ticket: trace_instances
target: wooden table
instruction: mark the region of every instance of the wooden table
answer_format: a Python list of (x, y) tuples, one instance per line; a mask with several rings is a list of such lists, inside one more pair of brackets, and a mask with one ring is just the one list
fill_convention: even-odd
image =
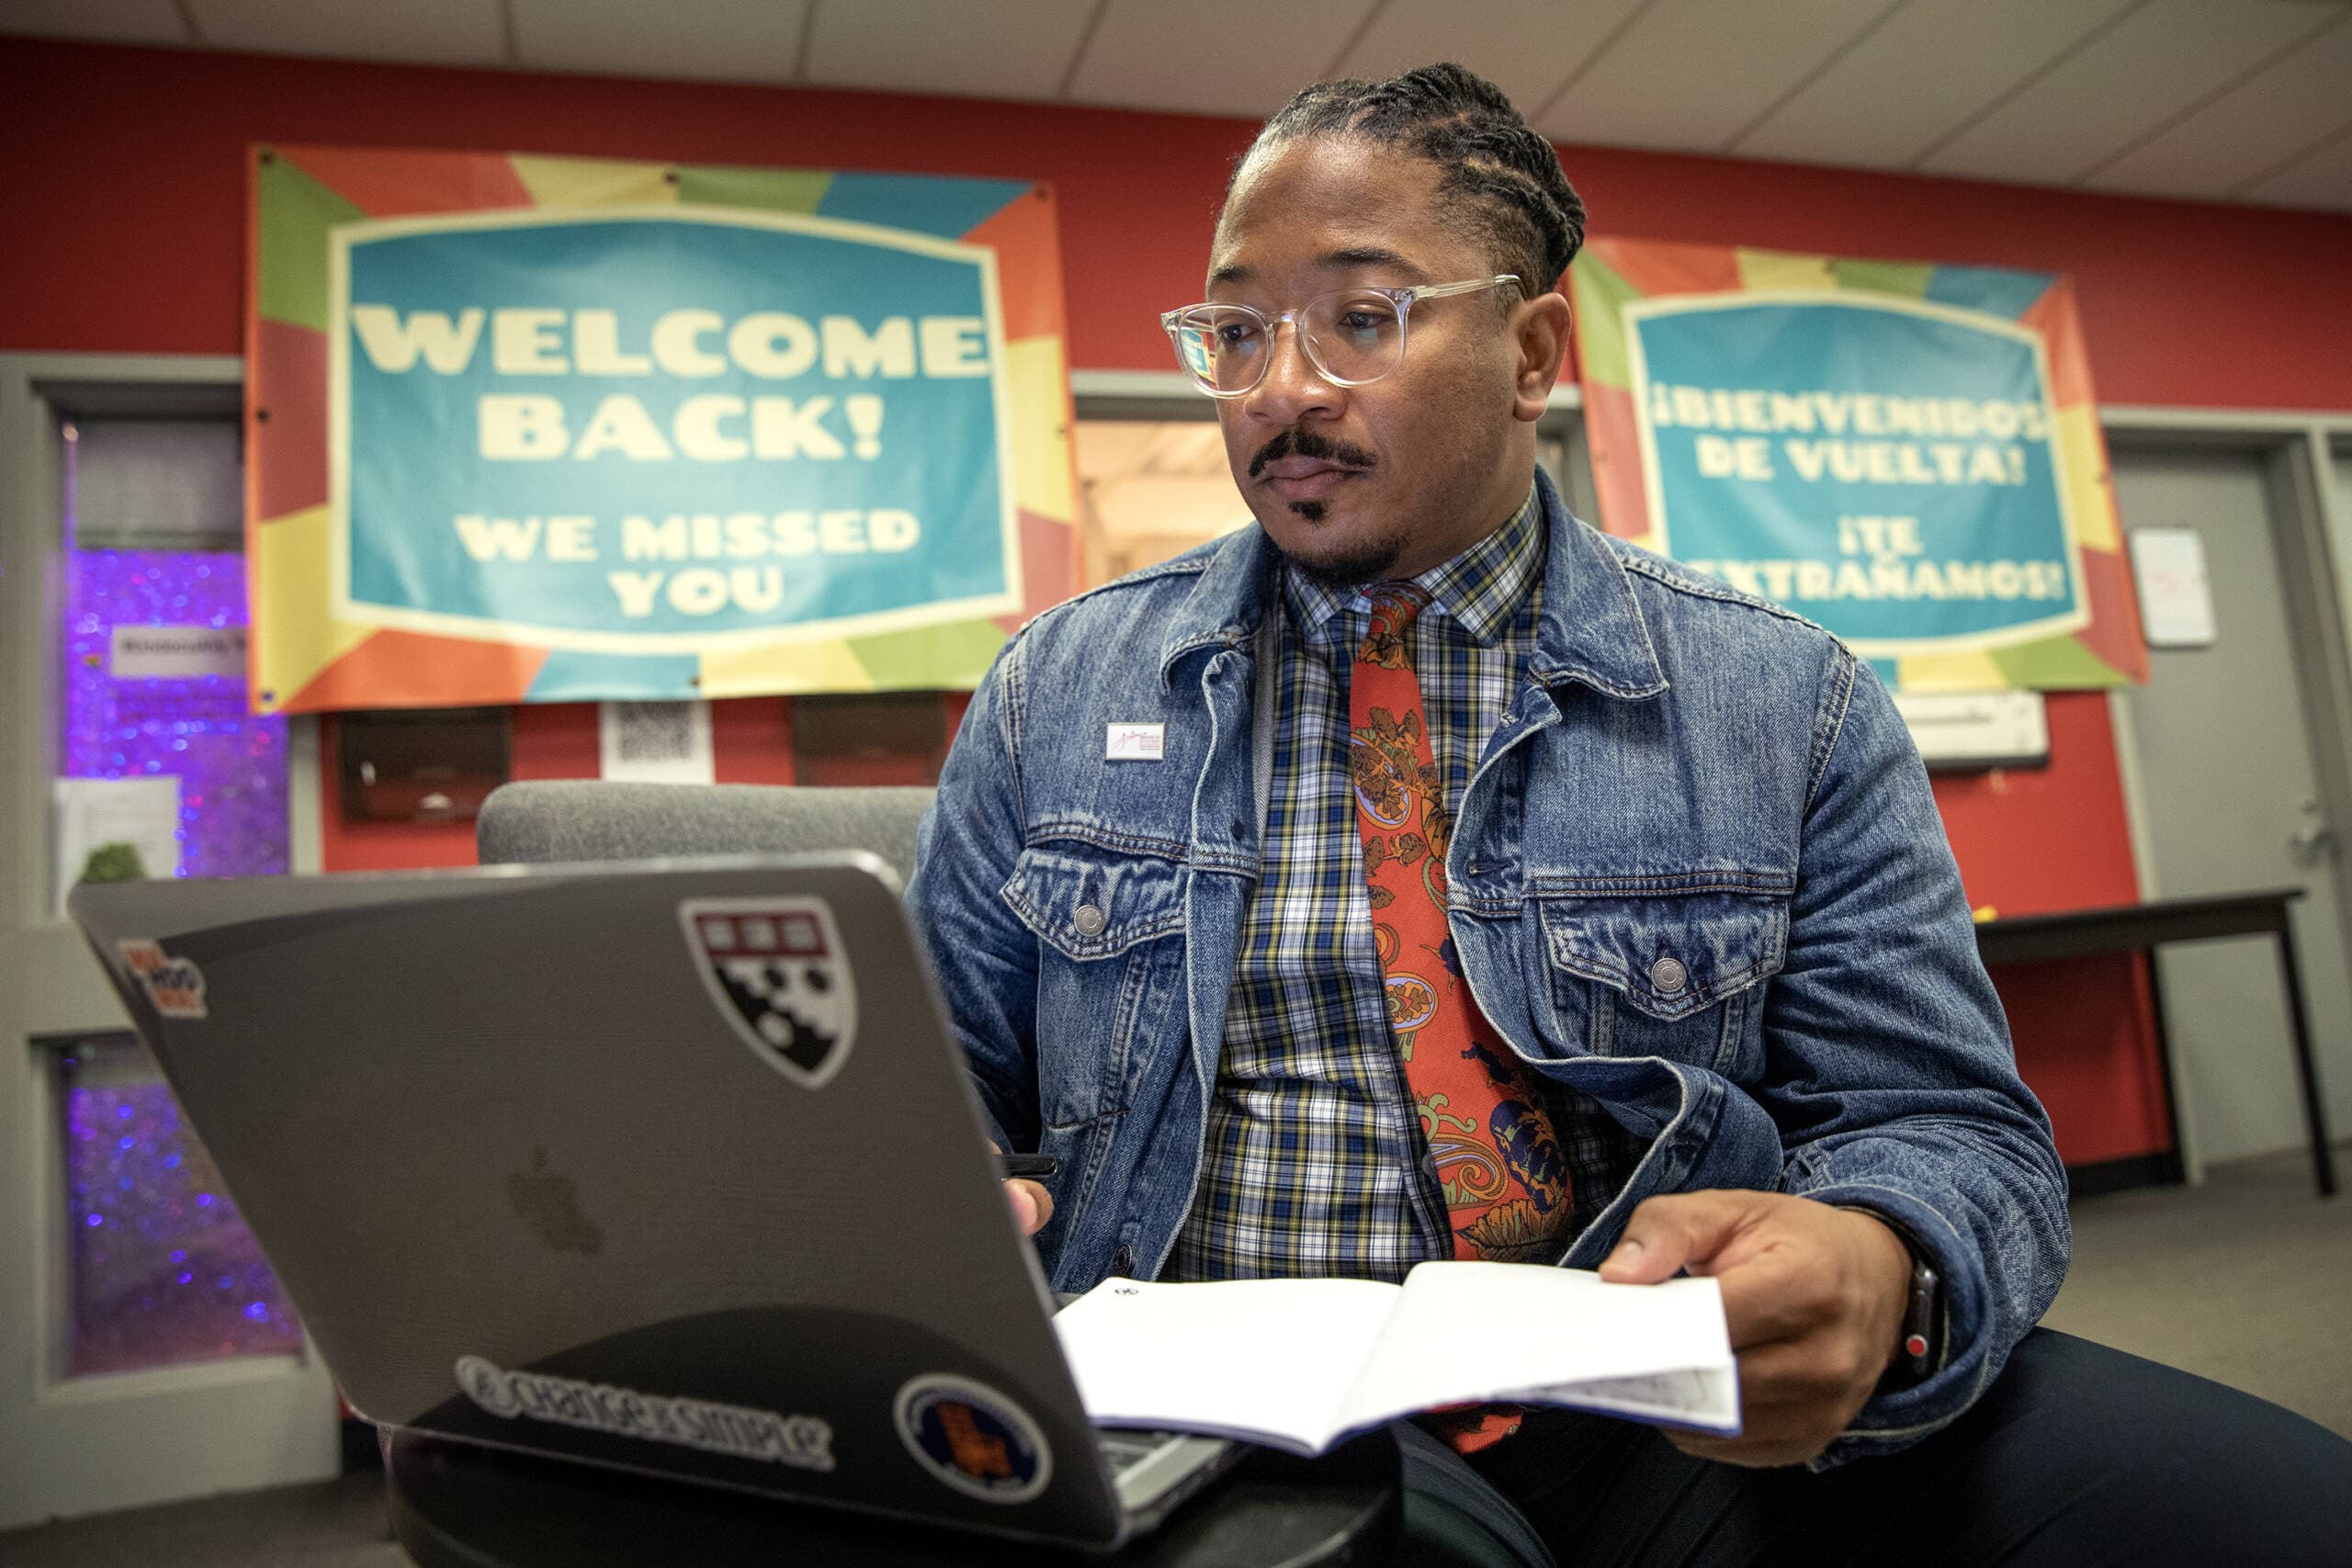
[(2136, 952), (2147, 954), (2166, 1111), (2173, 1129), (2173, 1145), (2165, 1157), (2169, 1180), (2184, 1180), (2171, 1057), (2158, 969), (2158, 947), (2176, 942), (2265, 934), (2275, 940), (2318, 1193), (2323, 1197), (2335, 1195), (2336, 1183), (2288, 907), (2304, 895), (2300, 887), (2214, 897), (2160, 900), (2137, 905), (1988, 920), (1976, 926), (1980, 952), (1987, 966)]

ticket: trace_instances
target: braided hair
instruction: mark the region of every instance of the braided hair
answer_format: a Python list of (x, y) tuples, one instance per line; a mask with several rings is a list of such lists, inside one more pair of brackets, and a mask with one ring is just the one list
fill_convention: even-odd
[(1252, 155), (1279, 142), (1319, 136), (1346, 136), (1404, 149), (1443, 171), (1437, 193), (1441, 210), (1475, 231), (1501, 270), (1517, 274), (1524, 298), (1546, 292), (1556, 283), (1583, 243), (1586, 217), (1584, 204), (1568, 182), (1552, 146), (1531, 129), (1500, 88), (1451, 62), (1421, 67), (1383, 82), (1340, 78), (1305, 87), (1266, 122), (1250, 149), (1235, 163), (1226, 196)]

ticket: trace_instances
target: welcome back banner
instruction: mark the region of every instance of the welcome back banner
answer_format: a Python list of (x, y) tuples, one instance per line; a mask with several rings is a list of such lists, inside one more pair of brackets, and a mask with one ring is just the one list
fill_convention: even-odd
[(2064, 278), (2003, 270), (1857, 261), (1740, 249), (1607, 240), (1592, 243), (1574, 266), (1586, 413), (1604, 526), (1822, 623), (1875, 662), (1892, 685), (1913, 690), (2093, 687), (2145, 679), (2146, 668), (2071, 289)]
[(1058, 265), (1050, 194), (1029, 183), (278, 146), (254, 152), (248, 398), (254, 699), (260, 711), (970, 686), (1018, 622), (1069, 592), (1073, 495)]

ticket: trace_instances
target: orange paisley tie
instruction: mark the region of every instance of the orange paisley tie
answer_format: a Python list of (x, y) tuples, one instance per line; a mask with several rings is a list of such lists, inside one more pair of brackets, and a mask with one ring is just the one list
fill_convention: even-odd
[[(1350, 761), (1376, 948), (1384, 974), (1389, 1021), (1443, 1196), (1456, 1258), (1553, 1263), (1567, 1244), (1572, 1208), (1569, 1176), (1555, 1130), (1512, 1055), (1483, 1015), (1464, 981), (1447, 924), (1444, 863), (1452, 829), (1405, 633), (1430, 596), (1411, 582), (1394, 582), (1371, 588), (1372, 620), (1351, 672)], [(1517, 1411), (1490, 1406), (1452, 1413), (1446, 1436), (1464, 1452), (1488, 1446), (1517, 1427)]]

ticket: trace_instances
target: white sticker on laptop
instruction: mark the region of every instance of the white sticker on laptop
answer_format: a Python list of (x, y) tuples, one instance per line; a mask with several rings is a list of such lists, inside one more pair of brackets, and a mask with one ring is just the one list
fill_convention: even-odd
[(1041, 1429), (1019, 1405), (1000, 1392), (976, 1381), (942, 1373), (919, 1375), (901, 1386), (894, 1403), (894, 1423), (908, 1450), (927, 1472), (956, 1491), (991, 1503), (1009, 1505), (1028, 1501), (1043, 1492), (1052, 1477), (1051, 1452)]
[(153, 940), (127, 940), (117, 942), (118, 953), (159, 1013), (170, 1019), (205, 1019), (208, 1015), (205, 1001), (205, 982), (198, 966), (190, 959), (167, 955)]
[(1165, 746), (1165, 725), (1161, 723), (1111, 723), (1106, 726), (1106, 760), (1163, 760)]
[(842, 1068), (854, 1041), (856, 1015), (854, 978), (830, 908), (821, 899), (798, 896), (692, 899), (682, 902), (679, 912), (690, 953), (718, 1012), (757, 1056), (788, 1077), (810, 1089), (821, 1088)]
[(835, 1469), (831, 1425), (820, 1417), (773, 1412), (678, 1396), (664, 1396), (543, 1373), (505, 1370), (482, 1358), (468, 1354), (455, 1364), (458, 1387), (479, 1408), (500, 1419), (524, 1418), (821, 1472)]

